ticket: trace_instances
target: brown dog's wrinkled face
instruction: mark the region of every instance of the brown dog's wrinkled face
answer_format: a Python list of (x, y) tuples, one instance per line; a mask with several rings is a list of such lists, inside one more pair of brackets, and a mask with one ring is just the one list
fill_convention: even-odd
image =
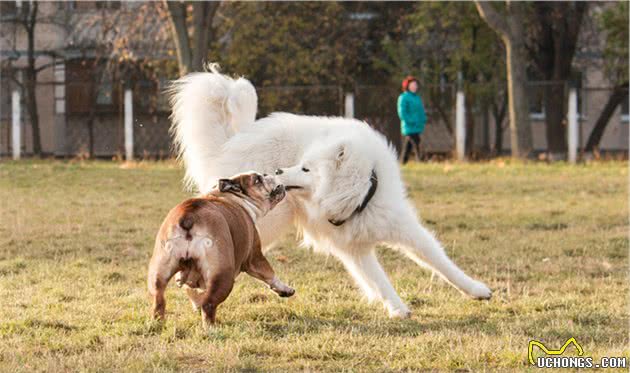
[(233, 176), (234, 177), (227, 179), (220, 179), (218, 185), (219, 191), (226, 193), (232, 193), (242, 198), (246, 199), (257, 206), (264, 214), (273, 208), (285, 197), (286, 193), (284, 186), (273, 176), (267, 175), (262, 175), (256, 172), (249, 172)]

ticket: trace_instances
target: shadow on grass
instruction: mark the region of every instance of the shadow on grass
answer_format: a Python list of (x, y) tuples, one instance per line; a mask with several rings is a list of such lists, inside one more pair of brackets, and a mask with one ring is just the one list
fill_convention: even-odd
[[(429, 333), (440, 333), (451, 331), (463, 334), (475, 334), (480, 333), (492, 335), (500, 334), (496, 322), (489, 322), (478, 316), (472, 315), (456, 319), (447, 319), (424, 321), (412, 318), (405, 320), (385, 320), (374, 322), (374, 320), (363, 320), (335, 319), (313, 316), (292, 315), (288, 321), (282, 320), (275, 321), (269, 320), (255, 322), (255, 333), (263, 337), (284, 338), (305, 335), (312, 335), (330, 332), (368, 337), (413, 337)], [(220, 328), (238, 328), (242, 327), (237, 320), (218, 324)], [(251, 326), (253, 322), (248, 322), (246, 326)]]

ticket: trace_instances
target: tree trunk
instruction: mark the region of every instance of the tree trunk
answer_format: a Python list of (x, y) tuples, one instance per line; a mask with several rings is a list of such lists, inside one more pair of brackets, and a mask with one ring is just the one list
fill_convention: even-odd
[(507, 103), (507, 97), (505, 97), (500, 104), (500, 107), (496, 102), (496, 101), (492, 103), (494, 121), (495, 123), (495, 136), (494, 153), (499, 156), (502, 152), (503, 146), (503, 124), (505, 116)]
[(199, 2), (193, 2), (193, 21), (192, 38), (195, 43), (195, 47), (192, 49), (191, 66), (194, 71), (202, 71), (208, 54), (209, 43), (213, 36), (213, 32), (212, 21), (220, 4), (220, 1), (201, 1)]
[(191, 51), (186, 21), (186, 4), (178, 1), (171, 1), (163, 0), (169, 13), (169, 21), (171, 30), (171, 34), (176, 47), (177, 58), (180, 76), (184, 76), (192, 71), (191, 59), (192, 59)]
[(35, 58), (34, 54), (35, 50), (35, 28), (38, 10), (38, 2), (33, 2), (28, 5), (28, 14), (24, 24), (27, 36), (27, 67), (25, 73), (25, 83), (26, 95), (25, 99), (32, 129), (33, 154), (42, 157), (42, 152), (38, 112), (38, 108), (36, 98), (37, 74), (35, 63)]
[(543, 77), (553, 82), (544, 88), (544, 98), (546, 133), (548, 148), (551, 158), (564, 158), (567, 151), (566, 126), (564, 120), (567, 108), (565, 86), (563, 82), (570, 79), (572, 62), (575, 52), (584, 14), (588, 8), (588, 4), (584, 2), (546, 2), (540, 1), (532, 4), (535, 14), (533, 27), (534, 31), (533, 45), (529, 48), (531, 59)]
[(545, 117), (546, 127), (547, 149), (552, 159), (562, 159), (567, 151), (566, 126), (564, 121), (567, 105), (565, 90), (565, 84), (559, 81), (555, 81), (544, 87)]
[[(529, 104), (526, 89), (527, 80), (526, 75), (526, 62), (524, 54), (522, 41), (517, 38), (504, 38), (504, 42), (506, 47), (507, 61), (508, 97), (508, 110), (510, 130), (511, 152), (513, 157), (526, 158), (530, 156), (533, 149), (532, 138), (529, 115)], [(522, 27), (514, 27), (521, 30), (522, 33)]]
[[(163, 0), (168, 11), (171, 34), (175, 43), (177, 54), (180, 76), (183, 76), (191, 72), (202, 71), (205, 60), (207, 57), (208, 45), (213, 35), (212, 21), (221, 2), (192, 2), (171, 1)], [(190, 3), (192, 6), (192, 21), (191, 34), (189, 34), (189, 28), (187, 24), (187, 8)]]
[(607, 125), (618, 105), (620, 105), (623, 101), (628, 99), (628, 82), (626, 82), (621, 85), (616, 86), (599, 116), (594, 127), (589, 136), (585, 148), (585, 152), (592, 152), (598, 147)]
[(482, 106), (483, 118), (483, 142), (482, 151), (486, 156), (490, 154), (490, 131), (489, 129), (490, 125), (489, 123), (490, 119), (489, 110), (489, 106), (485, 99)]
[(42, 156), (41, 140), (39, 126), (38, 109), (36, 99), (36, 74), (29, 66), (26, 71), (26, 76), (25, 87), (26, 91), (25, 100), (32, 130), (33, 153), (37, 156)]
[(474, 145), (475, 135), (474, 131), (475, 127), (475, 120), (473, 110), (473, 100), (472, 93), (468, 92), (465, 97), (465, 104), (466, 126), (465, 151), (465, 153), (469, 156), (474, 153)]
[[(90, 94), (92, 105), (91, 105), (86, 122), (87, 127), (88, 131), (88, 148), (89, 158), (93, 159), (95, 155), (94, 150), (95, 146), (94, 129), (94, 124), (96, 117), (96, 112), (98, 92), (97, 84), (101, 85), (102, 79), (98, 79), (90, 85), (92, 86)], [(96, 65), (94, 70), (97, 70)], [(101, 76), (103, 74), (101, 71)]]
[(508, 91), (508, 106), (510, 129), (511, 151), (513, 157), (525, 158), (530, 156), (532, 149), (532, 137), (529, 116), (529, 106), (526, 88), (527, 81), (524, 36), (524, 29), (523, 22), (525, 15), (522, 3), (507, 3), (505, 8), (506, 14), (502, 15), (497, 12), (489, 2), (474, 1), (480, 15), (486, 22), (501, 38), (506, 48), (506, 56)]
[(503, 146), (503, 123), (502, 118), (499, 121), (496, 115), (494, 119), (495, 121), (495, 134), (494, 153), (499, 156), (502, 152)]

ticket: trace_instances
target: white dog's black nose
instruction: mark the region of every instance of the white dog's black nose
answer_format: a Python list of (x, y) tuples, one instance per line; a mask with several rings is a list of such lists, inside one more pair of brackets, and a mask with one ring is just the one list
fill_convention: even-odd
[(281, 169), (276, 169), (275, 171), (275, 175), (279, 175), (283, 174), (283, 170)]

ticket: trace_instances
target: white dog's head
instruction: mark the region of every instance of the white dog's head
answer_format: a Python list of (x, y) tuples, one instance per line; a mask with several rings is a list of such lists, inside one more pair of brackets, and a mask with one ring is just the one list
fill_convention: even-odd
[(370, 178), (374, 165), (370, 162), (371, 157), (365, 154), (366, 149), (350, 140), (339, 140), (332, 143), (321, 143), (310, 147), (304, 154), (300, 162), (295, 166), (276, 170), (279, 180), (284, 184), (287, 191), (297, 199), (309, 205), (309, 212), (328, 219), (343, 220), (350, 216), (361, 203), (367, 194), (371, 184)]

